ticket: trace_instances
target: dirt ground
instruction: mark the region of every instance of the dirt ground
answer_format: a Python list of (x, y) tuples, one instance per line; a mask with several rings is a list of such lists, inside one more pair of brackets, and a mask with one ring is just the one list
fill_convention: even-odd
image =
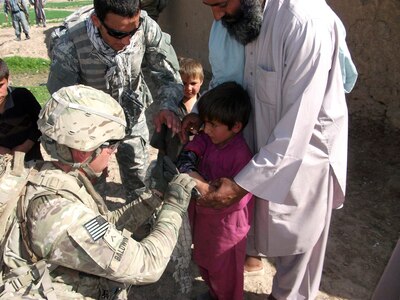
[[(400, 133), (380, 122), (351, 115), (350, 120), (347, 196), (344, 208), (334, 211), (320, 291), (318, 300), (351, 299), (364, 300), (370, 298), (399, 237), (400, 227), (400, 211), (399, 207), (400, 185)], [(158, 283), (133, 288), (130, 299), (140, 300), (149, 299), (187, 299), (207, 290), (204, 284), (199, 278), (196, 268), (192, 265), (193, 291), (189, 294), (178, 294), (179, 286), (171, 276), (175, 265), (171, 263)], [(14, 41), (13, 29), (0, 28), (0, 57), (19, 55), (24, 56), (48, 58), (46, 44), (47, 38), (53, 29), (51, 25), (47, 28), (31, 28), (31, 40)], [(264, 260), (267, 275), (245, 278), (245, 299), (265, 299), (271, 288), (271, 281), (274, 273), (273, 260)], [(45, 84), (47, 78), (42, 76), (12, 77), (14, 85), (34, 85)], [(153, 149), (150, 156), (154, 158), (155, 153)]]

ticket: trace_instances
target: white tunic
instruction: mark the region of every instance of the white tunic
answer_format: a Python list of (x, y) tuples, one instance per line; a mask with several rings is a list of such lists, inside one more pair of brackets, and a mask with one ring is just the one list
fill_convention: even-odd
[(252, 117), (245, 131), (246, 138), (255, 155), (249, 163), (234, 179), (238, 184), (261, 199), (270, 201), (268, 212), (258, 210), (254, 212), (266, 218), (266, 228), (256, 228), (257, 250), (265, 255), (280, 256), (306, 252), (313, 247), (325, 226), (325, 221), (331, 205), (328, 201), (328, 188), (329, 176), (334, 176), (333, 207), (338, 207), (343, 203), (345, 191), (347, 158), (347, 133), (348, 123), (347, 110), (338, 56), (338, 30), (332, 10), (321, 0), (267, 0), (265, 5), (263, 23), (260, 35), (257, 40), (246, 46), (245, 79), (245, 86), (250, 95), (253, 107)]

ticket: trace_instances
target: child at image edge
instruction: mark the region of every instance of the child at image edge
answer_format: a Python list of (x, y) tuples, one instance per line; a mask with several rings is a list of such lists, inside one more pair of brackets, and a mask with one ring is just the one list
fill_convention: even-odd
[(34, 160), (41, 160), (40, 146), (39, 137), (42, 135), (38, 128), (37, 121), (41, 107), (32, 93), (28, 89), (21, 87), (14, 87), (10, 85), (10, 71), (5, 61), (0, 58), (0, 155), (12, 154), (16, 151), (25, 152), (25, 161)]
[[(224, 177), (233, 177), (252, 159), (252, 154), (242, 135), (242, 130), (248, 121), (251, 110), (250, 100), (245, 90), (238, 84), (234, 82), (226, 82), (215, 87), (204, 94), (199, 100), (197, 105), (200, 118), (203, 122), (205, 128), (185, 146), (177, 161), (177, 165), (180, 172), (187, 173), (196, 179), (197, 183), (196, 187), (200, 194), (205, 193), (212, 188), (207, 182)], [(202, 277), (209, 287), (209, 298), (221, 300), (243, 300), (243, 276), (246, 248), (246, 236), (250, 227), (251, 219), (253, 212), (253, 200), (251, 194), (247, 194), (240, 201), (222, 209), (215, 209), (196, 205), (195, 200), (191, 201), (188, 211), (193, 235), (193, 258), (198, 267)]]

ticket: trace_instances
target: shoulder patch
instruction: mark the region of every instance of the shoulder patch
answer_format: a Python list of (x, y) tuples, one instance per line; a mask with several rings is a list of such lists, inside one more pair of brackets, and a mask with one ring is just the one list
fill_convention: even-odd
[(110, 226), (110, 225), (103, 217), (99, 215), (88, 222), (84, 224), (84, 226), (93, 240), (96, 241), (103, 237), (107, 231)]

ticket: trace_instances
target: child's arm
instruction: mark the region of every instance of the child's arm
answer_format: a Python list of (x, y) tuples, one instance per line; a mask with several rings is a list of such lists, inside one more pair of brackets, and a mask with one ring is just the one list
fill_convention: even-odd
[(211, 189), (215, 190), (198, 172), (188, 172), (187, 174), (195, 180), (196, 184), (196, 188), (200, 195), (197, 196), (199, 196), (204, 195), (211, 191)]
[(195, 172), (199, 174), (200, 175), (197, 169), (197, 166), (199, 162), (199, 158), (197, 154), (193, 151), (188, 150), (184, 149), (180, 154), (176, 164), (179, 171), (179, 172), (184, 173), (188, 173)]
[(196, 188), (200, 194), (200, 195), (204, 195), (209, 192), (210, 186), (208, 183), (198, 171), (197, 167), (199, 159), (196, 153), (192, 151), (188, 150), (183, 150), (180, 155), (177, 162), (177, 167), (180, 173), (186, 173), (190, 176), (195, 179), (196, 183)]

